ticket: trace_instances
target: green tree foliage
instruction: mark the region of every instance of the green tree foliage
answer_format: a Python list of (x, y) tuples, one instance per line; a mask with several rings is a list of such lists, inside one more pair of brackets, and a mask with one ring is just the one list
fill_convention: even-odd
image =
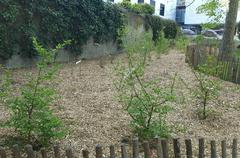
[(124, 0), (123, 2), (119, 4), (119, 6), (130, 11), (140, 14), (150, 14), (150, 15), (154, 14), (155, 8), (150, 5), (145, 3), (141, 4), (133, 4), (129, 1)]
[(63, 42), (66, 39), (71, 39), (72, 43), (67, 48), (76, 53), (81, 53), (81, 47), (90, 37), (94, 38), (96, 42), (101, 42), (105, 40), (115, 40), (118, 36), (118, 29), (122, 27), (123, 23), (121, 12), (117, 6), (109, 3), (106, 3), (101, 0), (73, 0), (69, 1), (61, 0), (44, 0), (38, 1), (16, 0), (1, 0), (0, 3), (0, 58), (8, 59), (13, 54), (19, 54), (31, 57), (37, 54), (33, 46), (31, 37), (35, 35), (45, 47), (51, 47)]
[(152, 38), (150, 33), (137, 34), (137, 37), (132, 31), (126, 35), (126, 36), (123, 40), (124, 47), (127, 54), (127, 63), (120, 61), (115, 67), (115, 73), (118, 79), (114, 81), (118, 94), (119, 101), (123, 104), (124, 108), (132, 119), (131, 122), (131, 126), (136, 134), (142, 139), (147, 139), (152, 138), (157, 135), (163, 137), (168, 137), (171, 131), (169, 127), (166, 122), (166, 117), (167, 113), (172, 109), (167, 105), (168, 101), (173, 101), (175, 97), (173, 90), (174, 85), (163, 87), (159, 86), (160, 80), (157, 79), (149, 80), (144, 79), (145, 69), (147, 62), (146, 58), (154, 47), (154, 45), (151, 39)]
[(11, 90), (10, 83), (8, 78), (2, 78), (1, 82), (4, 87), (9, 87), (4, 89), (0, 93), (0, 95), (6, 106), (10, 111), (11, 115), (10, 119), (6, 123), (6, 127), (13, 127), (20, 135), (23, 138), (29, 143), (33, 145), (43, 146), (47, 146), (50, 142), (52, 140), (60, 138), (64, 136), (63, 124), (61, 122), (57, 117), (53, 115), (53, 112), (49, 106), (51, 105), (56, 97), (56, 91), (52, 85), (51, 86), (53, 80), (56, 75), (59, 66), (54, 62), (54, 58), (57, 52), (61, 49), (66, 45), (70, 44), (70, 41), (67, 41), (62, 44), (58, 44), (55, 49), (47, 50), (40, 45), (34, 37), (33, 40), (33, 44), (34, 48), (40, 57), (40, 59), (37, 65), (37, 73), (34, 75), (29, 75), (26, 84), (22, 85), (18, 95), (14, 95), (13, 91), (7, 94), (7, 90)]
[(158, 40), (161, 32), (162, 30), (164, 33), (164, 37), (168, 39), (173, 39), (177, 37), (178, 32), (178, 28), (177, 23), (171, 20), (167, 20), (162, 18), (158, 16), (150, 15), (146, 15), (145, 17), (147, 24), (146, 22), (146, 27), (149, 28), (151, 28), (153, 33), (153, 37), (152, 37), (155, 42)]
[(202, 14), (204, 14), (210, 18), (210, 22), (203, 24), (203, 27), (206, 28), (213, 28), (218, 25), (218, 24), (222, 22), (223, 18), (223, 13), (222, 15), (223, 10), (221, 9), (223, 6), (220, 1), (221, 0), (210, 0), (208, 1), (202, 5), (197, 8), (197, 13)]

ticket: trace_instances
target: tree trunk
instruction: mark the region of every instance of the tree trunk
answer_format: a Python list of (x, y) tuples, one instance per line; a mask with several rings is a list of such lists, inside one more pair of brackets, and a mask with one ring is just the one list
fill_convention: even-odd
[(236, 24), (238, 9), (239, 0), (230, 0), (229, 3), (229, 9), (226, 18), (225, 24), (224, 33), (221, 46), (220, 60), (227, 60), (233, 56), (234, 50), (235, 48), (234, 39)]

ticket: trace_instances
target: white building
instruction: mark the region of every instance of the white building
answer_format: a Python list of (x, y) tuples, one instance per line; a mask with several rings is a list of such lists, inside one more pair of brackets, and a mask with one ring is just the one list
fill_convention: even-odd
[[(197, 8), (208, 1), (209, 0), (130, 0), (132, 4), (133, 3), (146, 3), (151, 5), (154, 6), (155, 10), (155, 15), (157, 15), (161, 17), (169, 19), (174, 20), (180, 25), (182, 25), (192, 27), (199, 27), (200, 25), (201, 24), (209, 22), (211, 19), (207, 16), (205, 14), (201, 14), (197, 13)], [(230, 0), (221, 0), (222, 6), (223, 4), (222, 10), (223, 18), (220, 22), (224, 23), (227, 10), (228, 2)], [(115, 3), (119, 3), (123, 1), (121, 0), (103, 0), (106, 1), (110, 1)], [(240, 19), (240, 11), (238, 15), (238, 22)]]
[[(176, 12), (176, 0), (130, 0), (132, 4), (137, 3), (146, 3), (152, 5), (155, 9), (155, 15), (161, 16), (161, 17), (169, 19), (175, 20)], [(103, 1), (108, 1), (116, 3), (120, 3), (124, 0), (105, 0)]]

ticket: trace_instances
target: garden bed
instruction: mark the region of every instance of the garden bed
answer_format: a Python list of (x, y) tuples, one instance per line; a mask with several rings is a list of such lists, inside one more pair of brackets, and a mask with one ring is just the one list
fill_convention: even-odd
[[(63, 64), (58, 80), (56, 84), (59, 90), (60, 96), (53, 107), (55, 112), (63, 121), (70, 133), (60, 142), (62, 146), (69, 145), (73, 147), (77, 154), (80, 154), (83, 148), (87, 148), (92, 152), (96, 144), (107, 146), (111, 144), (118, 144), (122, 139), (132, 135), (129, 126), (130, 117), (123, 109), (121, 105), (114, 96), (116, 96), (116, 92), (113, 85), (113, 67), (119, 58), (124, 58), (124, 54), (110, 58), (106, 57), (98, 60), (82, 60), (79, 64), (73, 63)], [(222, 82), (221, 86), (222, 88), (219, 103), (218, 105), (211, 105), (215, 112), (206, 120), (199, 120), (196, 114), (198, 106), (195, 99), (191, 96), (189, 91), (182, 81), (178, 79), (175, 88), (179, 95), (179, 99), (177, 103), (170, 105), (175, 109), (169, 113), (167, 120), (169, 125), (173, 125), (177, 131), (173, 133), (172, 137), (191, 138), (205, 137), (209, 140), (214, 139), (218, 141), (226, 138), (231, 139), (240, 136), (240, 86), (227, 82)], [(195, 87), (194, 76), (191, 69), (185, 62), (185, 55), (173, 50), (168, 54), (159, 57), (152, 57), (151, 61), (146, 70), (146, 79), (157, 78), (162, 78), (162, 84), (169, 83), (172, 76), (177, 73), (178, 78), (180, 78), (190, 87)], [(14, 71), (16, 88), (24, 82), (24, 73), (31, 70), (34, 74), (34, 69), (20, 69)], [(0, 128), (0, 145), (3, 145), (8, 136), (15, 135), (13, 130)], [(8, 117), (8, 113), (5, 108), (0, 106), (0, 120), (4, 120)]]

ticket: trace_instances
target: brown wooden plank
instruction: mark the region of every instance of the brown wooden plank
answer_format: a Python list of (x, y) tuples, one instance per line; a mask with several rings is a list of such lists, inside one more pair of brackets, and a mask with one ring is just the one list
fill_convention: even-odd
[(87, 150), (82, 150), (82, 152), (83, 158), (89, 158), (89, 151)]
[(13, 158), (21, 158), (21, 154), (19, 148), (19, 146), (18, 145), (14, 145), (12, 150), (12, 154)]
[(222, 140), (224, 141), (221, 141), (221, 148), (222, 154), (222, 158), (226, 158), (226, 140)]
[(186, 150), (186, 157), (188, 158), (192, 158), (193, 157), (192, 148), (192, 144), (191, 139), (187, 139), (185, 140)]
[(181, 153), (179, 140), (180, 139), (177, 138), (173, 139), (173, 145), (175, 158), (181, 158)]
[(133, 158), (139, 158), (139, 142), (138, 138), (134, 138), (132, 142), (133, 146), (132, 144), (133, 148), (131, 149), (133, 149), (132, 154), (133, 152)]
[(211, 158), (217, 158), (216, 144), (216, 141), (212, 140), (211, 143)]
[(168, 140), (164, 139), (161, 140), (162, 148), (163, 158), (169, 158), (168, 147)]
[(60, 149), (58, 144), (56, 144), (56, 146), (55, 144), (53, 148), (54, 152), (54, 157), (57, 158), (61, 158)]
[(205, 149), (204, 144), (204, 140), (205, 139), (201, 138), (199, 140), (199, 158), (204, 158), (205, 156), (204, 151), (205, 151), (204, 147)]

